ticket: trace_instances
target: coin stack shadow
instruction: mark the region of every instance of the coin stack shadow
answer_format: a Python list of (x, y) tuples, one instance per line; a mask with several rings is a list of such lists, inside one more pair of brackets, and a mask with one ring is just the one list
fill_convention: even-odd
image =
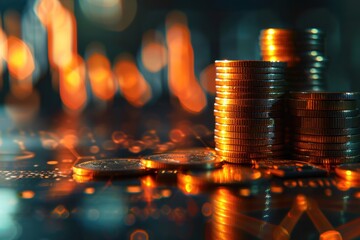
[(284, 71), (286, 64), (281, 62), (259, 61), (222, 60), (215, 61), (216, 71), (216, 97), (214, 106), (215, 124), (215, 149), (217, 154), (222, 160), (230, 163), (245, 164), (251, 164), (253, 160), (277, 158), (282, 157), (284, 153), (284, 122), (283, 118), (285, 102), (284, 97), (286, 90), (284, 76)]
[(341, 92), (337, 93), (331, 92), (290, 92), (288, 102), (288, 108), (291, 121), (290, 144), (294, 158), (307, 161), (318, 164), (334, 165), (349, 162), (353, 162), (359, 160), (360, 152), (360, 120), (358, 106), (358, 101), (359, 93), (351, 92)]
[(324, 34), (320, 29), (312, 28), (303, 30), (277, 29), (270, 28), (262, 30), (260, 34), (260, 46), (262, 59), (266, 61), (280, 61), (287, 62), (286, 79), (290, 91), (320, 91), (326, 88), (325, 79), (325, 73), (327, 60), (325, 56), (325, 40)]

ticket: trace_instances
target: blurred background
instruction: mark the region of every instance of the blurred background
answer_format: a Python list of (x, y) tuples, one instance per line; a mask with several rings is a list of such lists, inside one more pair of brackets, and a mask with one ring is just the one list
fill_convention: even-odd
[(0, 5), (0, 98), (2, 113), (8, 118), (10, 123), (29, 123), (40, 116), (55, 116), (61, 112), (71, 115), (80, 115), (85, 113), (101, 118), (105, 115), (115, 120), (134, 112), (140, 117), (145, 113), (171, 111), (175, 117), (189, 116), (201, 119), (206, 118), (211, 126), (215, 73), (213, 63), (215, 59), (260, 59), (258, 40), (260, 29), (274, 27), (298, 28), (315, 27), (322, 28), (326, 33), (326, 47), (329, 63), (327, 83), (329, 90), (335, 91), (352, 90), (360, 90), (360, 84), (358, 80), (360, 76), (360, 31), (357, 27), (360, 23), (360, 16), (357, 11), (360, 7), (360, 2), (353, 0), (338, 1), (332, 0), (281, 1), (203, 0), (189, 1), (175, 0), (1, 0)]

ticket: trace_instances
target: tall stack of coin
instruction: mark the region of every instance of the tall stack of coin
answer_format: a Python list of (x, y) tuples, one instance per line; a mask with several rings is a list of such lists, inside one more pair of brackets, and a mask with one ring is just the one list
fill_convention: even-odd
[(216, 72), (216, 96), (214, 109), (215, 121), (215, 142), (216, 152), (223, 160), (231, 163), (248, 164), (257, 159), (266, 159), (283, 156), (284, 150), (283, 125), (284, 99), (283, 97), (286, 90), (284, 76), (286, 63), (267, 61), (215, 60)]
[(325, 70), (327, 61), (325, 54), (324, 34), (321, 30), (314, 28), (296, 31), (287, 29), (277, 29), (270, 28), (261, 31), (260, 38), (260, 44), (262, 59), (268, 61), (280, 61), (287, 62), (288, 66), (286, 74), (286, 79), (289, 85), (289, 90), (294, 91), (319, 91), (325, 89)]
[(358, 160), (360, 156), (360, 120), (358, 104), (359, 93), (355, 92), (291, 92), (290, 95), (288, 109), (291, 116), (291, 133), (290, 135), (292, 150), (294, 158), (321, 164), (337, 164), (347, 162), (352, 162)]

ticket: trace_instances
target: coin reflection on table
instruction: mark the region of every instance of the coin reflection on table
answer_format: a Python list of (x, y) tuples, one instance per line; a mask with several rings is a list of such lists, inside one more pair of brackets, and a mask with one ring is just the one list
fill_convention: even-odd
[(211, 239), (222, 239), (220, 240), (236, 239), (289, 239), (289, 235), (287, 231), (280, 226), (277, 226), (259, 219), (250, 216), (249, 212), (260, 211), (266, 202), (263, 198), (261, 203), (259, 199), (254, 200), (245, 196), (241, 196), (238, 191), (220, 188), (212, 195), (213, 217), (211, 221)]

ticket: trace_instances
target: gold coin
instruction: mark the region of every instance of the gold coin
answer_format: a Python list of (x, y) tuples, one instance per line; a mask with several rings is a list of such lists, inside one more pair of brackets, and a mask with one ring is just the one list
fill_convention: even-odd
[(251, 60), (216, 60), (215, 62), (215, 66), (218, 67), (232, 67), (230, 66), (239, 67), (244, 67), (244, 68), (248, 67), (252, 68), (256, 67), (261, 68), (274, 67), (285, 68), (286, 66), (286, 64), (281, 62), (271, 61)]

